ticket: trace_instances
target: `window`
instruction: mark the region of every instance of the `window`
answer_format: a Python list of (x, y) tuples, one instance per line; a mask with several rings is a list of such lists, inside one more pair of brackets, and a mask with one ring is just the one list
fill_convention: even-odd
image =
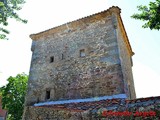
[(47, 100), (50, 99), (50, 90), (47, 90), (46, 93), (46, 98)]
[(85, 57), (85, 50), (83, 49), (81, 50), (80, 51), (80, 57)]
[(63, 61), (64, 57), (64, 54), (62, 54), (61, 58)]
[(131, 95), (130, 85), (128, 85), (129, 94), (130, 100), (132, 98)]
[(50, 63), (54, 62), (54, 56), (53, 56), (51, 57), (50, 58)]
[(37, 103), (39, 103), (39, 96), (37, 99)]

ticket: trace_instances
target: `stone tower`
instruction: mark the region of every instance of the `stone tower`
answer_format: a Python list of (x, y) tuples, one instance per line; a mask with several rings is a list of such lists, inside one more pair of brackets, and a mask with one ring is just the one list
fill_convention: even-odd
[(28, 85), (28, 89), (26, 97), (26, 106), (31, 106), (36, 103), (48, 101), (53, 101), (75, 99), (79, 99), (95, 97), (108, 96), (121, 94), (125, 94), (127, 97), (127, 99), (136, 99), (134, 84), (132, 74), (132, 55), (134, 54), (131, 48), (123, 23), (120, 14), (120, 9), (113, 6), (107, 10), (72, 22), (67, 23), (62, 25), (30, 36), (32, 40), (32, 45), (31, 49), (33, 53), (32, 58), (29, 77)]

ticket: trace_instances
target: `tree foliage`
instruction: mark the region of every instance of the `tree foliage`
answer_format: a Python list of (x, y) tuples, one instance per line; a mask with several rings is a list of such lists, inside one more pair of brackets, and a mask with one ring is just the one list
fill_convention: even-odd
[(27, 75), (23, 73), (24, 74), (19, 74), (15, 77), (12, 77), (12, 76), (7, 79), (8, 83), (7, 85), (0, 88), (0, 90), (2, 94), (2, 105), (3, 109), (9, 110), (8, 111), (8, 119), (11, 120), (21, 120), (22, 118), (23, 111), (24, 105), (25, 96), (26, 92), (27, 83), (28, 79), (28, 75)]
[(17, 20), (18, 21), (22, 22), (23, 23), (27, 23), (27, 20), (21, 19), (17, 13), (18, 11), (22, 9), (22, 5), (26, 2), (23, 0), (0, 0), (0, 39), (6, 39), (6, 35), (9, 34), (9, 31), (5, 28), (8, 24), (8, 18), (12, 18)]
[(150, 28), (151, 30), (154, 29), (159, 30), (160, 28), (160, 0), (156, 0), (155, 2), (151, 2), (149, 3), (149, 7), (140, 5), (141, 6), (137, 6), (138, 10), (139, 11), (142, 13), (138, 14), (134, 14), (131, 16), (132, 18), (142, 20), (147, 22), (141, 27), (146, 28)]

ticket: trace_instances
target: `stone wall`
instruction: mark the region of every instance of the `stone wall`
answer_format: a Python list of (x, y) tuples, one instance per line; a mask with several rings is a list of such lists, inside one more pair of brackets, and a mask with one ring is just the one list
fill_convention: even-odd
[(125, 43), (127, 40), (128, 39), (126, 33), (125, 34), (125, 30), (122, 29), (122, 25), (123, 23), (117, 21), (120, 21), (121, 20), (120, 16), (117, 16), (117, 19), (116, 19), (118, 24), (117, 25), (116, 31), (115, 31), (117, 35), (118, 46), (119, 48), (119, 52), (121, 64), (123, 75), (123, 80), (125, 81), (124, 84), (124, 88), (125, 92), (128, 96), (131, 99), (135, 99), (136, 97), (135, 89), (134, 84), (132, 72), (132, 68), (133, 64), (132, 61), (132, 57), (128, 50), (127, 49), (127, 45)]
[[(51, 95), (50, 100), (72, 99), (92, 97), (95, 96), (102, 96), (116, 94), (124, 93), (123, 87), (124, 87), (123, 82), (119, 56), (118, 50), (117, 41), (112, 23), (112, 16), (108, 16), (100, 20), (86, 26), (85, 23), (81, 23), (84, 28), (78, 28), (73, 32), (69, 32), (66, 34), (59, 33), (59, 37), (54, 36), (49, 36), (33, 42), (32, 47), (33, 53), (31, 66), (29, 80), (29, 85), (27, 97), (27, 103), (31, 104), (37, 102), (46, 101), (46, 90), (50, 91)], [(85, 49), (85, 57), (80, 57), (80, 50)], [(54, 62), (50, 63), (50, 57), (54, 57)], [(63, 58), (61, 57), (63, 53)]]
[(99, 108), (102, 101), (99, 101), (95, 106), (89, 105), (93, 103), (79, 104), (73, 104), (75, 103), (68, 104), (68, 107), (64, 107), (64, 105), (58, 105), (58, 107), (52, 106), (34, 107), (35, 103), (47, 103), (50, 101), (59, 101), (75, 99), (94, 98), (123, 94), (128, 95), (127, 98), (135, 98), (134, 86), (131, 68), (131, 58), (133, 53), (126, 35), (122, 21), (120, 18), (120, 9), (113, 6), (107, 10), (72, 22), (64, 24), (59, 26), (30, 36), (33, 40), (31, 49), (33, 53), (32, 58), (29, 76), (28, 87), (25, 103), (25, 108), (23, 118), (23, 120), (80, 120), (84, 119), (85, 120), (96, 119), (92, 113), (94, 108)]
[(80, 111), (76, 110), (78, 111), (73, 111), (60, 109), (56, 109), (48, 107), (44, 108), (45, 107), (26, 107), (25, 110), (26, 112), (24, 113), (26, 113), (24, 118), (22, 119), (25, 120), (82, 120), (82, 118), (86, 120), (90, 120), (89, 119), (87, 111), (85, 115), (85, 112)]
[[(54, 100), (63, 100), (85, 98), (100, 96), (113, 95), (127, 93), (128, 95), (128, 89), (123, 89), (128, 87), (128, 79), (132, 78), (132, 74), (130, 70), (131, 64), (127, 61), (130, 61), (130, 57), (126, 57), (120, 54), (127, 53), (128, 49), (125, 45), (122, 38), (117, 40), (117, 34), (115, 31), (115, 25), (122, 21), (116, 21), (115, 14), (119, 15), (120, 11), (118, 7), (113, 7), (108, 10), (79, 20), (56, 27), (50, 30), (45, 31), (31, 36), (33, 40), (31, 49), (33, 53), (32, 58), (29, 77), (28, 85), (28, 89), (26, 97), (26, 105), (32, 105), (35, 103)], [(124, 68), (125, 64), (127, 67), (125, 71)], [(125, 47), (122, 52), (120, 49)], [(121, 43), (120, 45), (119, 40)]]
[(149, 98), (143, 98), (132, 100), (118, 99), (114, 99), (98, 101), (94, 102), (74, 103), (59, 105), (52, 105), (37, 107), (26, 107), (25, 110), (25, 114), (23, 118), (23, 120), (107, 120), (105, 119), (114, 120), (141, 120), (143, 119), (148, 120), (158, 120), (160, 117), (160, 97), (151, 97)]

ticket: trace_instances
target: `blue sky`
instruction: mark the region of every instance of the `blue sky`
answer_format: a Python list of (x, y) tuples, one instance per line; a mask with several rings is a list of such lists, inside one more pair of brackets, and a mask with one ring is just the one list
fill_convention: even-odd
[(96, 13), (100, 12), (107, 9), (112, 6), (119, 6), (121, 9), (121, 14), (124, 25), (129, 39), (133, 50), (136, 53), (133, 57), (133, 73), (135, 85), (136, 93), (138, 98), (143, 97), (156, 96), (160, 96), (160, 89), (159, 85), (160, 81), (160, 47), (159, 49), (160, 41), (160, 36), (159, 31), (144, 29), (140, 26), (145, 23), (142, 21), (135, 20), (130, 17), (132, 14), (137, 12), (136, 6), (141, 4), (146, 5), (149, 3), (149, 0), (133, 0), (135, 1), (122, 0), (66, 0), (68, 1), (62, 0), (55, 1), (51, 0), (45, 0), (45, 2), (41, 0), (27, 0), (27, 1), (23, 8), (19, 13), (21, 17), (27, 19), (29, 23), (24, 24), (17, 22), (14, 20), (9, 20), (9, 24), (8, 29), (10, 30), (9, 41), (0, 41), (0, 86), (7, 84), (6, 79), (10, 76), (16, 76), (16, 74), (24, 72), (28, 74), (30, 66), (31, 54), (30, 48), (31, 46), (31, 40), (29, 37), (30, 34), (40, 32), (53, 27), (87, 16)]

